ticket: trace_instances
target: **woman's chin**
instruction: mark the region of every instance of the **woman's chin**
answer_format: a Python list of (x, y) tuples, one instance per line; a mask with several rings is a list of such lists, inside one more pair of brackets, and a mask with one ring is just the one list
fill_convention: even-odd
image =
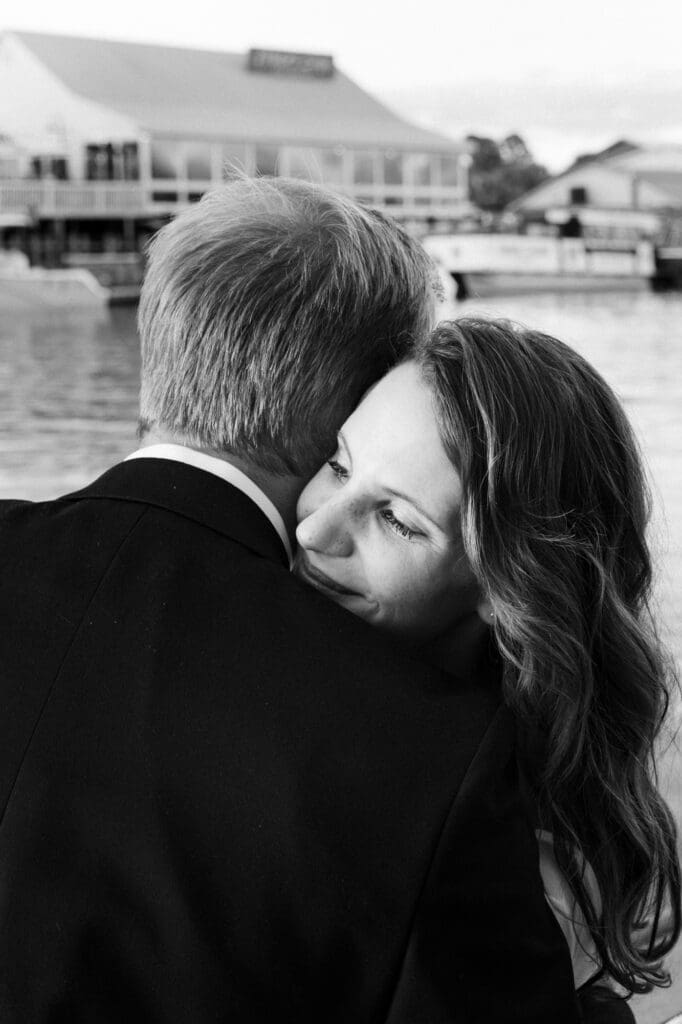
[(335, 594), (325, 593), (341, 607), (367, 622), (373, 625), (377, 624), (374, 620), (377, 612), (375, 604), (361, 594)]

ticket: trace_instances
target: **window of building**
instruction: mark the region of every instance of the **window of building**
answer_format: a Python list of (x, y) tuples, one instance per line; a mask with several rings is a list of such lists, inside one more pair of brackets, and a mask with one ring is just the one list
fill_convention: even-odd
[(569, 202), (574, 205), (582, 205), (588, 203), (588, 192), (586, 187), (582, 186), (578, 186), (570, 188), (570, 195)]
[(384, 183), (387, 185), (401, 185), (403, 182), (403, 155), (393, 150), (386, 150), (383, 155), (383, 165)]
[(290, 176), (316, 182), (323, 182), (329, 185), (341, 185), (344, 181), (344, 150), (341, 146), (333, 148), (287, 148), (284, 152), (286, 159), (284, 165), (286, 173)]
[(231, 142), (223, 145), (221, 154), (222, 166), (222, 176), (226, 180), (238, 174), (250, 173), (250, 166), (246, 143)]
[(375, 160), (374, 153), (367, 151), (356, 151), (354, 154), (354, 170), (353, 179), (356, 184), (374, 184), (375, 180)]
[(60, 156), (42, 155), (41, 156), (33, 157), (31, 161), (31, 170), (33, 178), (53, 178), (59, 180), (66, 180), (68, 177), (68, 167), (66, 158)]
[(95, 181), (134, 180), (139, 180), (139, 159), (137, 142), (124, 143), (88, 144), (86, 148), (86, 179)]
[(191, 142), (186, 145), (186, 168), (187, 178), (191, 180), (202, 180), (206, 181), (211, 179), (211, 150), (209, 145), (205, 143), (195, 142)]
[(278, 172), (278, 164), (279, 150), (277, 146), (272, 145), (256, 144), (255, 151), (256, 164), (255, 171), (256, 175), (261, 176), (275, 176)]
[(140, 175), (138, 146), (136, 142), (130, 143), (123, 143), (122, 148), (123, 176), (124, 180), (139, 180)]
[(459, 185), (459, 161), (457, 157), (444, 156), (440, 156), (440, 182), (443, 187), (455, 187)]
[(322, 182), (322, 168), (319, 150), (311, 148), (292, 148), (286, 149), (287, 172), (290, 176), (310, 181)]
[(63, 157), (56, 157), (51, 159), (51, 172), (54, 177), (59, 180), (66, 180), (68, 177), (67, 159)]
[(319, 151), (319, 155), (322, 172), (322, 179), (325, 184), (336, 185), (343, 184), (345, 179), (344, 170), (344, 149), (341, 145), (333, 148), (326, 148)]
[(433, 185), (433, 159), (430, 154), (417, 153), (413, 153), (406, 157), (406, 175), (411, 184), (418, 187), (427, 187)]
[(87, 180), (110, 180), (113, 175), (113, 158), (112, 160), (113, 147), (104, 145), (95, 144), (91, 144), (86, 146), (86, 176)]
[(173, 179), (181, 177), (182, 160), (179, 144), (172, 142), (153, 141), (151, 145), (151, 156), (152, 178), (157, 179)]
[(222, 147), (220, 156), (222, 168), (222, 175), (225, 180), (233, 177), (237, 174), (251, 174), (251, 152), (246, 142), (226, 142)]

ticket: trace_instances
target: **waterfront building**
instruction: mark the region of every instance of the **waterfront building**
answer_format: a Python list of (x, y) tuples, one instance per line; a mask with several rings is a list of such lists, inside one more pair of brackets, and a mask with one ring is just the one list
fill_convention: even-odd
[(331, 56), (256, 50), (240, 54), (12, 31), (0, 33), (0, 131), (24, 155), (23, 172), (0, 178), (0, 215), (30, 219), (33, 239), (49, 240), (58, 257), (74, 258), (83, 250), (138, 252), (148, 236), (174, 214), (238, 170), (251, 175), (287, 175), (319, 181), (389, 213), (419, 233), (440, 225), (452, 225), (469, 211), (467, 146), (415, 125), (393, 113), (339, 70)]
[(518, 224), (529, 233), (558, 229), (564, 234), (579, 233), (606, 242), (611, 238), (616, 246), (629, 238), (633, 241), (643, 238), (658, 241), (682, 229), (682, 146), (666, 145), (642, 146), (620, 141), (601, 153), (579, 159), (565, 171), (548, 180), (511, 203), (505, 212), (515, 217)]

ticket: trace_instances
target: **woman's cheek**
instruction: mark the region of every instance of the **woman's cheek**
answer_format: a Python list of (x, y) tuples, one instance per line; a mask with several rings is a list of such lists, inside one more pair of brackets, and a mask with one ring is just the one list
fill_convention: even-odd
[(425, 557), (422, 550), (414, 553), (414, 560), (410, 563), (403, 563), (400, 585), (401, 591), (401, 603), (405, 613), (415, 622), (420, 622), (435, 611), (439, 611), (439, 605), (442, 599), (442, 589), (438, 563)]
[(387, 613), (403, 622), (408, 621), (414, 616), (414, 605), (421, 603), (422, 595), (419, 588), (415, 588), (415, 582), (414, 574), (404, 560), (399, 558), (393, 550), (389, 561), (382, 567), (383, 571), (379, 573), (378, 588), (379, 594), (383, 596), (382, 604)]
[(300, 494), (297, 504), (297, 518), (299, 522), (315, 511), (323, 503), (324, 499), (323, 493), (324, 487), (322, 477), (322, 473), (318, 472), (309, 482)]

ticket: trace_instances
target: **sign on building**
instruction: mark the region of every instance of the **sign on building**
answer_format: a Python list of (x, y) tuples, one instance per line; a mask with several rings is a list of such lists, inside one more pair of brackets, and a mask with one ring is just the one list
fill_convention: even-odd
[(272, 73), (300, 75), (323, 78), (332, 77), (334, 70), (333, 57), (329, 55), (300, 53), (259, 49), (250, 49), (248, 57), (248, 67), (250, 71)]

